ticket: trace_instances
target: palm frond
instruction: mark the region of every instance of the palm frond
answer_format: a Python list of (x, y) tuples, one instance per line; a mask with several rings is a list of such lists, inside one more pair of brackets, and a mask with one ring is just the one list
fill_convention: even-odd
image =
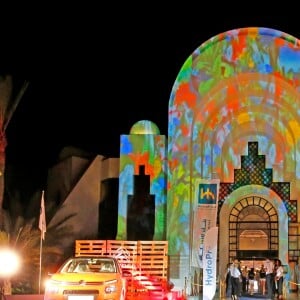
[[(53, 269), (53, 265), (60, 265), (70, 254), (63, 249), (57, 246), (61, 240), (69, 236), (73, 229), (71, 225), (66, 225), (66, 221), (73, 217), (75, 215), (65, 216), (63, 220), (54, 226), (47, 228), (46, 237), (41, 246), (41, 231), (33, 225), (36, 223), (32, 221), (28, 222), (21, 227), (18, 234), (11, 243), (18, 252), (22, 260), (22, 267), (20, 271), (12, 280), (14, 290), (18, 291), (18, 293), (37, 293), (39, 288), (36, 284), (40, 281), (38, 277), (40, 270), (43, 278), (48, 274), (49, 270)], [(40, 263), (42, 257), (42, 266)]]

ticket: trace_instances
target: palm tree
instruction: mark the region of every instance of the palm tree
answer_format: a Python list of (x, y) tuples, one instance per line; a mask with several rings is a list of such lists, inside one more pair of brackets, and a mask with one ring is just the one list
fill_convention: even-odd
[(7, 224), (4, 223), (8, 221), (3, 210), (4, 179), (5, 163), (5, 150), (7, 145), (6, 136), (6, 130), (14, 112), (29, 84), (29, 81), (24, 81), (19, 91), (15, 94), (14, 83), (12, 76), (6, 74), (4, 75), (0, 75), (0, 230), (7, 229)]
[[(20, 228), (18, 234), (15, 239), (10, 241), (10, 247), (13, 247), (18, 253), (21, 258), (21, 269), (12, 279), (12, 288), (15, 294), (37, 294), (40, 290), (40, 286), (38, 286), (40, 272), (43, 278), (47, 277), (48, 272), (57, 268), (68, 257), (74, 254), (74, 249), (70, 249), (69, 252), (64, 249), (57, 246), (59, 241), (61, 241), (71, 233), (73, 227), (65, 225), (67, 220), (74, 215), (70, 215), (66, 217), (59, 223), (54, 226), (47, 228), (46, 239), (44, 240), (41, 249), (41, 231), (36, 227), (37, 220), (35, 219), (26, 222), (24, 226)], [(40, 263), (40, 255), (42, 255), (42, 266)]]
[[(14, 112), (29, 84), (29, 81), (24, 81), (22, 85), (20, 90), (16, 93), (15, 92), (14, 82), (12, 76), (8, 74), (0, 74), (0, 241), (1, 245), (10, 245), (10, 226), (11, 222), (9, 217), (7, 213), (3, 209), (4, 184), (5, 162), (6, 161), (5, 152), (7, 144), (6, 135), (6, 130)], [(10, 291), (10, 280), (3, 280), (4, 288)]]

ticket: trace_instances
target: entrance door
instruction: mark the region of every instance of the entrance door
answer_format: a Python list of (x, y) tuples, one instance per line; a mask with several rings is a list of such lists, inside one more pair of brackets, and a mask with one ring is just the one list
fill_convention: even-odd
[[(266, 187), (258, 185), (246, 185), (236, 189), (227, 196), (224, 200), (218, 214), (218, 224), (219, 228), (218, 245), (218, 264), (219, 274), (224, 274), (227, 269), (227, 265), (235, 258), (242, 260), (256, 260), (268, 257), (279, 257), (284, 265), (288, 265), (288, 215), (282, 200), (277, 193)], [(263, 237), (262, 243), (258, 238)]]
[(278, 257), (278, 217), (275, 208), (264, 198), (256, 196), (251, 196), (242, 199), (234, 205), (230, 213), (229, 220), (229, 261), (231, 261), (235, 258), (242, 260), (261, 260), (267, 257), (272, 258)]

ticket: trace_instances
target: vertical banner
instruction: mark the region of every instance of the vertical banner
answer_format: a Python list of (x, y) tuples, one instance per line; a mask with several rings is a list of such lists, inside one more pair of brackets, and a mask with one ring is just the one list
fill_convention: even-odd
[(45, 210), (44, 195), (44, 191), (42, 191), (41, 202), (40, 210), (39, 223), (39, 228), (41, 232), (41, 237), (44, 241), (45, 238), (46, 228), (46, 221)]
[(217, 254), (218, 232), (218, 227), (211, 227), (206, 233), (204, 238), (203, 259), (203, 300), (212, 300), (214, 297), (216, 289), (216, 274), (217, 274), (216, 270)]
[(203, 260), (204, 238), (207, 231), (211, 228), (216, 226), (217, 213), (218, 209), (218, 203), (219, 185), (220, 181), (219, 179), (205, 180), (197, 180), (195, 186), (195, 199), (196, 204), (194, 208), (193, 233), (192, 258), (192, 267), (198, 267), (203, 268)]

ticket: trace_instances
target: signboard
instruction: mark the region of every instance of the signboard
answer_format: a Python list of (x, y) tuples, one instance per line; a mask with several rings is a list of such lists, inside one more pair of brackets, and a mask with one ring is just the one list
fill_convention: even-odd
[(203, 255), (203, 300), (209, 300), (213, 299), (215, 294), (216, 288), (216, 274), (217, 274), (216, 270), (217, 254), (218, 232), (218, 227), (212, 227), (206, 232), (204, 240)]
[(195, 189), (195, 194), (196, 204), (194, 209), (193, 222), (193, 231), (192, 262), (192, 266), (197, 267), (203, 268), (203, 260), (204, 238), (207, 231), (211, 228), (216, 226), (216, 222), (218, 207), (218, 197), (219, 185), (220, 181), (216, 179), (210, 180), (200, 180), (196, 182)]

